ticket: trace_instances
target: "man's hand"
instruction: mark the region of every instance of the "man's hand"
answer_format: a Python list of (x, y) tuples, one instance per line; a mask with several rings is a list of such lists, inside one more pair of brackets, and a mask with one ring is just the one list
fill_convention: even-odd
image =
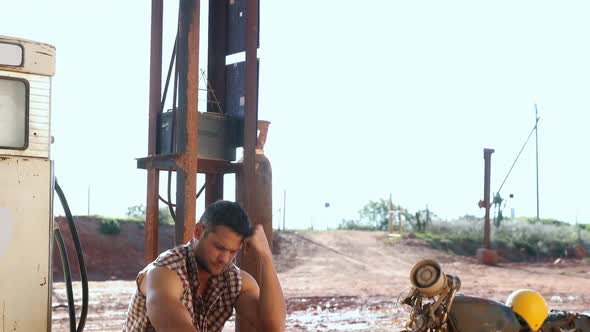
[(254, 229), (252, 235), (245, 239), (244, 244), (244, 251), (247, 253), (251, 248), (255, 253), (262, 258), (272, 258), (272, 253), (267, 240), (264, 230), (263, 226), (261, 224), (257, 224)]

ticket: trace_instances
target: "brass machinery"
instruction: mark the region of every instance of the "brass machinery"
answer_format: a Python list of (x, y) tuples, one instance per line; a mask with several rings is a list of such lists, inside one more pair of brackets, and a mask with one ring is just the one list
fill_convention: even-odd
[[(461, 286), (461, 280), (456, 276), (445, 274), (438, 263), (433, 260), (422, 260), (413, 267), (410, 273), (410, 278), (412, 285), (409, 295), (405, 297), (402, 303), (411, 307), (411, 312), (403, 332), (462, 332), (483, 331), (506, 332), (531, 331), (524, 319), (514, 312), (512, 308), (502, 303), (482, 298), (463, 295), (458, 292)], [(554, 310), (550, 310), (539, 331), (546, 332), (590, 332), (590, 313), (577, 313)]]

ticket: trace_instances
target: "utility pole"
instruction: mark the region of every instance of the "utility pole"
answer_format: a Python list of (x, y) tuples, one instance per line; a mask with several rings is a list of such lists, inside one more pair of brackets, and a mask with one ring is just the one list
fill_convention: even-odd
[(484, 240), (484, 249), (490, 249), (490, 190), (491, 168), (491, 154), (495, 151), (492, 149), (484, 149), (484, 197), (483, 204), (479, 204), (481, 208), (482, 206), (485, 210)]
[(535, 102), (535, 124), (536, 146), (536, 217), (538, 222), (540, 220), (539, 205), (539, 165), (538, 167), (539, 161), (538, 139), (538, 121), (539, 119), (538, 114), (537, 105)]
[(87, 203), (87, 215), (90, 216), (90, 185), (88, 186)]
[(497, 265), (497, 253), (491, 249), (490, 240), (490, 190), (491, 168), (491, 156), (495, 149), (484, 148), (484, 199), (479, 201), (479, 207), (485, 209), (484, 239), (483, 248), (478, 248), (476, 255), (479, 262), (488, 265)]
[(283, 210), (283, 231), (287, 230), (286, 229), (285, 222), (286, 206), (286, 189), (284, 189), (284, 193)]

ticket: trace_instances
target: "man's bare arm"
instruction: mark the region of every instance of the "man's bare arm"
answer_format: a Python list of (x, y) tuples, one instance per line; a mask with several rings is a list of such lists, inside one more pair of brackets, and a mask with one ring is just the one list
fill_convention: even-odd
[(199, 332), (194, 327), (192, 323), (192, 317), (181, 301), (183, 289), (181, 281), (178, 275), (173, 271), (166, 268), (156, 267), (149, 270), (145, 278), (140, 286), (141, 291), (146, 295), (147, 316), (149, 317), (151, 323), (158, 332)]
[(253, 235), (246, 242), (246, 250), (254, 249), (258, 256), (262, 265), (260, 280), (260, 288), (252, 276), (245, 271), (241, 271), (243, 280), (242, 289), (236, 307), (237, 312), (251, 324), (261, 331), (268, 332), (284, 332), (286, 316), (285, 303), (282, 289), (272, 262), (272, 255), (263, 229), (261, 225), (257, 225)]

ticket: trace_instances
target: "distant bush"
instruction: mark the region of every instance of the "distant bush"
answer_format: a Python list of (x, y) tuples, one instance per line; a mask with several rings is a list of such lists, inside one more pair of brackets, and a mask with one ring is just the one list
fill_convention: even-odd
[(497, 230), (494, 237), (499, 246), (504, 246), (511, 249), (517, 249), (524, 252), (527, 256), (546, 257), (556, 257), (563, 256), (567, 247), (576, 243), (578, 235), (575, 226), (556, 221), (555, 222), (537, 223), (532, 223), (524, 224), (517, 222), (508, 222)]
[[(541, 222), (541, 223), (506, 220), (497, 228), (491, 226), (491, 247), (515, 260), (524, 260), (528, 257), (541, 258), (550, 258), (563, 256), (567, 248), (577, 243), (586, 243), (590, 237), (590, 232), (577, 226), (559, 222)], [(426, 240), (432, 247), (462, 255), (475, 255), (477, 249), (483, 246), (484, 220), (455, 220), (448, 222), (438, 222), (430, 224), (428, 233), (416, 233), (417, 237)]]
[(355, 230), (372, 231), (376, 231), (377, 229), (376, 225), (371, 224), (363, 223), (359, 221), (348, 219), (343, 219), (339, 225), (338, 228), (340, 230)]
[(433, 247), (442, 250), (461, 255), (474, 255), (477, 249), (482, 246), (483, 238), (483, 220), (472, 219), (468, 220), (462, 219), (457, 220), (436, 222), (429, 225), (428, 232), (422, 233), (416, 233), (417, 237), (423, 239)]
[(561, 226), (565, 226), (570, 225), (569, 223), (552, 218), (542, 218), (537, 221), (536, 217), (518, 217), (513, 220), (522, 222), (525, 221), (532, 224), (538, 224), (536, 223), (545, 224), (556, 225)]
[(108, 235), (112, 235), (119, 234), (121, 230), (119, 222), (115, 219), (104, 219), (100, 221), (99, 231), (103, 234)]
[(163, 207), (158, 210), (159, 224), (165, 224), (172, 225), (174, 224), (174, 220), (171, 215), (168, 207)]
[[(146, 210), (145, 205), (142, 204), (128, 207), (128, 212), (126, 213), (129, 221), (139, 221), (145, 223), (146, 217)], [(174, 220), (171, 215), (168, 207), (160, 207), (158, 211), (158, 224), (165, 224), (170, 225), (174, 224)]]

